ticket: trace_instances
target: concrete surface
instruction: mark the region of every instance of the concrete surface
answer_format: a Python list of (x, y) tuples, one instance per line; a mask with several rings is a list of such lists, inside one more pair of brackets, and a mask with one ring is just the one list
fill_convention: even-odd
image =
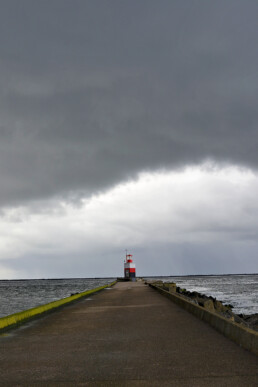
[(219, 332), (228, 338), (232, 340), (244, 348), (252, 352), (258, 356), (258, 332), (255, 331), (234, 322), (227, 318), (225, 318), (217, 313), (206, 309), (188, 300), (184, 297), (174, 292), (169, 292), (159, 286), (156, 286), (152, 284), (148, 284), (153, 288), (187, 311), (191, 313), (200, 319), (206, 322)]
[(85, 299), (34, 322), (0, 337), (0, 386), (119, 386), (212, 386), (246, 386), (250, 387), (258, 385), (258, 358), (221, 335), (212, 328), (141, 282), (120, 282), (109, 290), (104, 290), (89, 299)]

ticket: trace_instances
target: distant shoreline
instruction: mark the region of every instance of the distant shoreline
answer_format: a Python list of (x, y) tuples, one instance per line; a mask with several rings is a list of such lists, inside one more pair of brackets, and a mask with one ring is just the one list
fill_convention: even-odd
[[(258, 275), (258, 273), (228, 273), (226, 274), (181, 274), (176, 275), (171, 274), (167, 275), (144, 275), (136, 276), (139, 278), (157, 278), (178, 277), (206, 277), (227, 276), (241, 276)], [(40, 280), (44, 281), (51, 280), (74, 280), (87, 279), (92, 280), (96, 279), (97, 280), (118, 278), (118, 276), (107, 277), (103, 276), (104, 277), (73, 277), (51, 278), (22, 278), (16, 279), (0, 279), (0, 281), (19, 281)]]
[(234, 273), (230, 273), (226, 274), (199, 274), (175, 275), (162, 275), (158, 276), (156, 275), (150, 276), (152, 275), (144, 276), (140, 276), (143, 278), (158, 278), (163, 277), (161, 278), (172, 277), (203, 277), (220, 276), (243, 276), (254, 275), (258, 275), (258, 273), (240, 273), (232, 274)]

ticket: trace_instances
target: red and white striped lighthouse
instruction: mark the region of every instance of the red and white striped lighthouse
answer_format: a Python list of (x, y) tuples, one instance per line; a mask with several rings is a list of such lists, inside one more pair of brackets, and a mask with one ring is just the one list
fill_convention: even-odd
[(130, 279), (130, 278), (134, 278), (136, 277), (136, 273), (135, 264), (133, 263), (132, 256), (131, 254), (126, 254), (126, 260), (124, 262), (124, 277)]

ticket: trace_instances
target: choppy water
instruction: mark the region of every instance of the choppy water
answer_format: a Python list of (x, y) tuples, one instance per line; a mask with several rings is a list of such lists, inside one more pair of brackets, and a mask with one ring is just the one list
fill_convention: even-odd
[(258, 274), (252, 274), (248, 275), (227, 275), (205, 276), (191, 276), (169, 277), (152, 278), (156, 280), (160, 279), (166, 282), (176, 282), (177, 286), (184, 288), (190, 291), (196, 291), (216, 298), (224, 303), (233, 305), (233, 312), (237, 314), (243, 313), (244, 314), (249, 314), (258, 313)]
[[(40, 280), (12, 280), (10, 281), (0, 280), (0, 317), (24, 310), (69, 296), (73, 293), (85, 291), (91, 289), (113, 282), (115, 278), (102, 278), (100, 279), (62, 279)], [(258, 313), (258, 274), (253, 275), (195, 276), (165, 277), (153, 278), (154, 280), (160, 279), (164, 281), (176, 282), (177, 285), (190, 291), (197, 291), (201, 293), (215, 297), (223, 302), (232, 304), (234, 308), (233, 311), (238, 314), (241, 313), (247, 314)]]
[(103, 278), (99, 279), (61, 279), (39, 280), (0, 280), (0, 317), (18, 312), (44, 304), (63, 298), (68, 297), (73, 293), (81, 292), (111, 283), (116, 279), (114, 278)]

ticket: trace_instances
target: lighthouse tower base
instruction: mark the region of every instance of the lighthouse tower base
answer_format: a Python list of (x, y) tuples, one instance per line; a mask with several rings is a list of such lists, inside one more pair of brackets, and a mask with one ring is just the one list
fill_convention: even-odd
[(130, 278), (121, 277), (117, 277), (117, 281), (120, 282), (130, 281), (135, 282), (137, 281), (137, 278), (136, 277)]

